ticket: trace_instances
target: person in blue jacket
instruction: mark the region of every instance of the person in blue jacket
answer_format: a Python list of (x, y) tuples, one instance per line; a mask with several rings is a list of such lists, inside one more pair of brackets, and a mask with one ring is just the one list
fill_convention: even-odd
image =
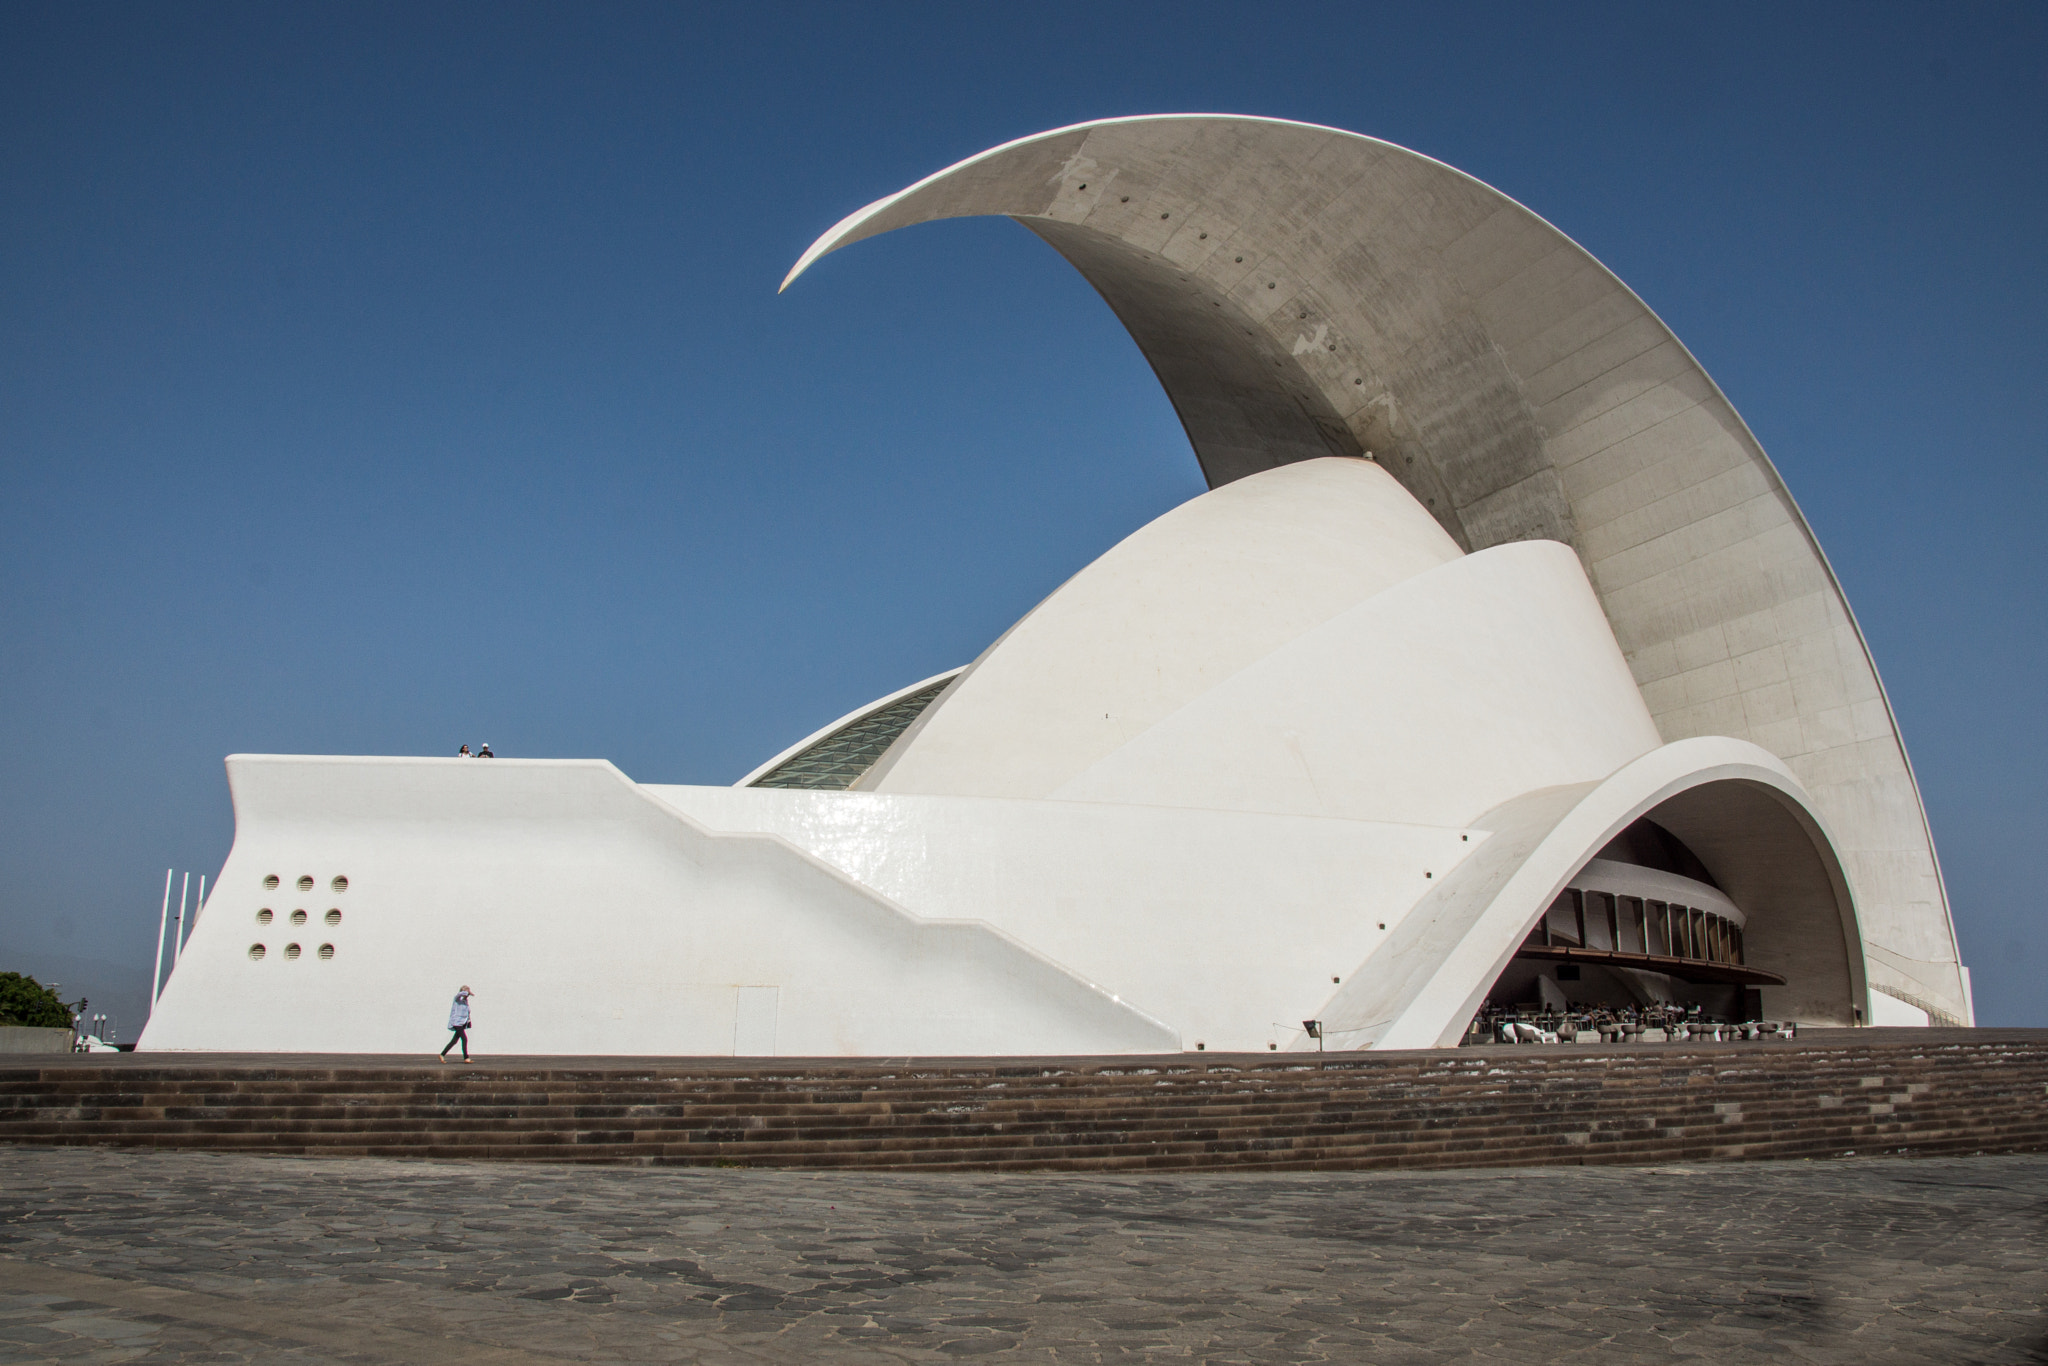
[(463, 1062), (471, 1063), (467, 1034), (472, 1021), (470, 1002), (472, 995), (471, 989), (465, 984), (459, 989), (454, 998), (448, 1021), (452, 1036), (440, 1053), (440, 1061), (447, 1062), (448, 1051), (459, 1041), (462, 1046)]

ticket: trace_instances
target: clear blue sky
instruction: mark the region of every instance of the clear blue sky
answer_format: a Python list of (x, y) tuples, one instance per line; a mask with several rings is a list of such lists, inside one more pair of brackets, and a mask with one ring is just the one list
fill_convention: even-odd
[(991, 220), (925, 226), (830, 257), (782, 298), (774, 288), (801, 249), (845, 212), (989, 144), (1088, 118), (1148, 112), (1231, 111), (1333, 124), (1413, 147), (1494, 183), (1588, 246), (1657, 309), (1717, 377), (1779, 465), (1837, 567), (1887, 681), (1928, 801), (1984, 1023), (2048, 1025), (2048, 745), (2042, 736), (2048, 476), (2043, 440), (2048, 12), (2038, 5), (1848, 6), (1215, 5), (850, 6), (8, 4), (0, 18), (0, 960), (122, 1002), (132, 1038), (165, 866), (216, 871), (233, 836), (221, 758), (230, 752), (439, 753), (487, 739), (504, 755), (603, 756), (643, 781), (721, 783), (859, 702), (969, 658), (1065, 576), (1202, 485), (1184, 436), (1138, 353), (1079, 276), (1018, 226)]

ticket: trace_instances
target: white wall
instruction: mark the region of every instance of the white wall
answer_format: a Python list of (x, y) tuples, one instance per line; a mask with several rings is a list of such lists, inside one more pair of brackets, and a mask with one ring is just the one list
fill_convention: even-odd
[[(737, 1043), (788, 1055), (1112, 1052), (1176, 1050), (1174, 1034), (981, 923), (919, 919), (773, 837), (713, 835), (643, 793), (603, 761), (307, 758), (236, 755), (228, 764), (237, 817), (237, 841), (140, 1043), (140, 1048), (425, 1053), (441, 1047), (449, 998), (465, 982), (477, 991), (475, 1046), (493, 1053), (732, 1055)], [(294, 932), (288, 914), (306, 908), (312, 923)], [(317, 879), (311, 894), (293, 888), (301, 873)], [(267, 905), (279, 918), (264, 928), (254, 918)], [(247, 956), (255, 941), (271, 950), (260, 963)], [(327, 908), (343, 911), (339, 927), (322, 923)], [(337, 873), (350, 879), (345, 893), (328, 890)], [(281, 952), (292, 941), (305, 947), (295, 962)], [(260, 885), (273, 872), (284, 881), (274, 893)], [(331, 962), (316, 957), (320, 943), (336, 946)]]
[(1478, 848), (1469, 831), (1237, 812), (1063, 802), (757, 789), (650, 786), (646, 789), (711, 829), (772, 831), (921, 916), (980, 918), (1171, 1026), (1190, 1049), (1261, 1050), (1293, 1039), (1345, 977), (1390, 942), (1418, 897)]
[(1874, 1026), (1909, 1027), (1927, 1027), (1931, 1021), (1926, 1010), (1910, 1005), (1885, 993), (1873, 990), (1869, 993), (1870, 1007), (1870, 1024)]
[[(423, 1053), (440, 1047), (448, 998), (459, 984), (477, 989), (476, 1047), (492, 1054), (820, 1055), (1109, 1053), (1301, 1047), (1299, 1020), (1331, 1020), (1339, 1046), (1446, 1042), (1543, 908), (1587, 855), (1651, 803), (1700, 780), (1796, 787), (1775, 760), (1738, 741), (1689, 741), (1650, 754), (1605, 782), (1542, 788), (1462, 829), (1253, 812), (911, 795), (635, 786), (603, 762), (236, 758), (229, 763), (239, 822), (236, 845), (140, 1045), (145, 1049)], [(312, 923), (294, 931), (287, 917), (301, 906)]]

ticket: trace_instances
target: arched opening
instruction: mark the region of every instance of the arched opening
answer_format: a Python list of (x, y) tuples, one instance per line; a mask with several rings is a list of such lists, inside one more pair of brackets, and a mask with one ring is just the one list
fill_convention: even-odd
[(1549, 1028), (1579, 1026), (1627, 1036), (1643, 1030), (1756, 1021), (1838, 1025), (1860, 1023), (1864, 990), (1853, 911), (1839, 863), (1810, 815), (1766, 784), (1731, 779), (1703, 784), (1668, 797), (1628, 824), (1585, 860), (1530, 928), (1489, 991), (1472, 1037), (1499, 1037), (1498, 1021), (1517, 1018)]

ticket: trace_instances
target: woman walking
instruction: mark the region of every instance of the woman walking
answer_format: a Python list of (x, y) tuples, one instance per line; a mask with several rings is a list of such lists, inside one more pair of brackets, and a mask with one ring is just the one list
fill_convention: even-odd
[(452, 1037), (440, 1052), (440, 1060), (446, 1064), (448, 1051), (459, 1041), (462, 1045), (463, 1063), (470, 1063), (467, 1034), (471, 1023), (470, 1003), (472, 992), (465, 984), (459, 989), (454, 998), (448, 1022)]

